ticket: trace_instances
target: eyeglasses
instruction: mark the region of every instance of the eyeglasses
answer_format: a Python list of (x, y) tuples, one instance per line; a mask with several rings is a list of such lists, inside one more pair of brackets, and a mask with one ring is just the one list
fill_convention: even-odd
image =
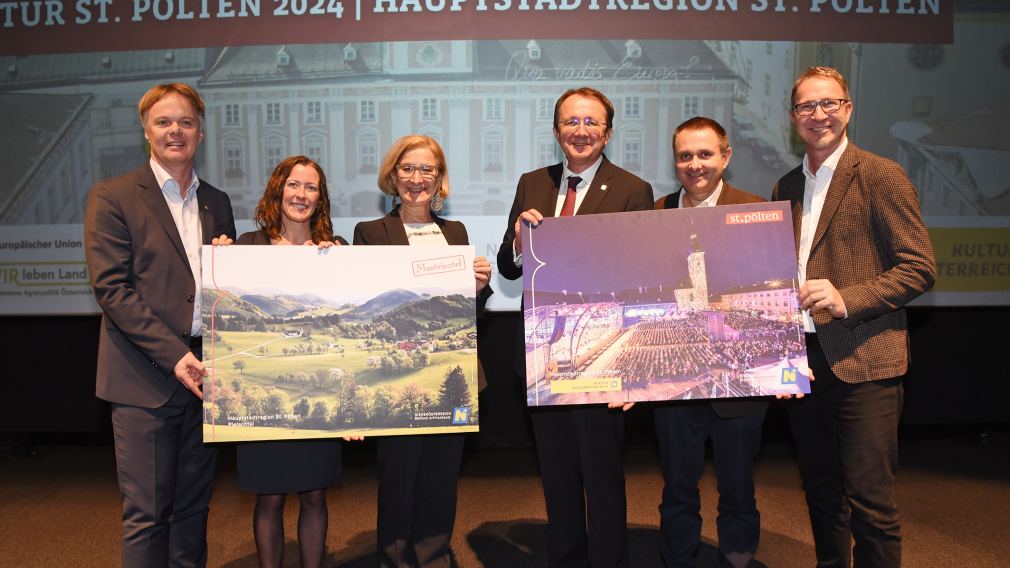
[(438, 167), (426, 164), (397, 164), (396, 167), (400, 177), (406, 179), (412, 178), (415, 172), (419, 173), (421, 178), (427, 180), (432, 180), (436, 178), (439, 171)]
[(793, 112), (799, 116), (809, 116), (815, 113), (819, 106), (825, 114), (832, 114), (839, 111), (843, 103), (851, 102), (847, 99), (832, 98), (822, 99), (822, 100), (799, 103), (792, 106)]
[(578, 118), (573, 118), (558, 123), (558, 125), (561, 129), (572, 130), (577, 130), (580, 124), (584, 125), (587, 131), (598, 130), (606, 126), (606, 123), (598, 121), (590, 117), (587, 117), (581, 120)]

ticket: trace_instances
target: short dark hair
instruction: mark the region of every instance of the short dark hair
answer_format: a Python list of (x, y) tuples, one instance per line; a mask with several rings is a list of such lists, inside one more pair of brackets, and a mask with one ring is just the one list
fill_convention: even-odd
[(730, 148), (728, 137), (725, 129), (720, 123), (711, 118), (699, 116), (696, 116), (683, 122), (675, 128), (672, 142), (675, 151), (675, 144), (676, 136), (681, 132), (687, 130), (701, 130), (710, 129), (714, 131), (719, 138), (720, 142), (720, 149), (723, 154)]
[(579, 87), (581, 88), (570, 89), (563, 93), (556, 103), (554, 110), (554, 129), (558, 130), (559, 112), (560, 107), (565, 100), (573, 95), (577, 95), (598, 100), (604, 106), (607, 116), (607, 124), (604, 131), (612, 130), (613, 126), (615, 112), (613, 104), (603, 93), (596, 89), (591, 87)]

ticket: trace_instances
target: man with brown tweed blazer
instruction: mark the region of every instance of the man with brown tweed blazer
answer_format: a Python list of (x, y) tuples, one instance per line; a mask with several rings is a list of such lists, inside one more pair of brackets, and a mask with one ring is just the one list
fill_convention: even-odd
[[(742, 568), (750, 564), (758, 547), (760, 532), (760, 516), (756, 506), (753, 472), (753, 462), (760, 447), (762, 426), (769, 402), (759, 399), (738, 400), (678, 401), (654, 406), (654, 419), (664, 484), (660, 507), (660, 554), (665, 566), (693, 565), (700, 544), (702, 524), (698, 483), (704, 466), (706, 440), (711, 440), (719, 495), (717, 526), (720, 565)], [(725, 130), (717, 121), (704, 117), (693, 117), (676, 126), (673, 138), (675, 173), (682, 186), (679, 190), (657, 200), (656, 209), (700, 207), (765, 202), (762, 198), (732, 186), (722, 178), (733, 154)]]
[(811, 396), (790, 404), (789, 412), (815, 543), (818, 567), (848, 567), (853, 560), (856, 567), (898, 567), (901, 561), (901, 528), (893, 497), (897, 454), (897, 430), (903, 399), (902, 382), (909, 363), (907, 323), (904, 305), (927, 290), (935, 279), (935, 260), (915, 191), (902, 168), (891, 161), (858, 148), (847, 139), (846, 130), (853, 108), (844, 77), (836, 69), (813, 66), (796, 79), (792, 92), (792, 123), (807, 149), (802, 165), (783, 176), (773, 190), (772, 199), (791, 201), (799, 262), (799, 301), (804, 313), (809, 363), (814, 375)]

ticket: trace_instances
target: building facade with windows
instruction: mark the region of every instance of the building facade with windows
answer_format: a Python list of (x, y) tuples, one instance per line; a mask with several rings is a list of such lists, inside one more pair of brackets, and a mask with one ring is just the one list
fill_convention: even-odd
[(434, 137), (446, 150), (452, 194), (446, 203), (451, 215), (506, 215), (520, 174), (562, 160), (552, 127), (555, 100), (568, 88), (590, 85), (601, 89), (616, 104), (614, 134), (606, 152), (610, 160), (652, 182), (659, 194), (671, 192), (675, 183), (670, 142), (675, 125), (700, 113), (730, 123), (736, 78), (704, 42), (634, 41), (451, 41), (236, 47), (223, 49), (199, 83), (208, 104), (208, 132), (205, 144), (208, 175), (231, 194), (239, 219), (251, 216), (272, 166), (289, 154), (304, 154), (321, 162), (330, 184), (333, 216), (368, 217), (382, 214), (388, 207), (374, 179), (382, 156), (396, 138), (415, 132)]
[(899, 146), (897, 161), (906, 171), (911, 181), (918, 189), (922, 213), (929, 216), (1010, 216), (1010, 142), (1004, 134), (1010, 130), (1010, 106), (993, 109), (982, 109), (971, 115), (953, 120), (921, 122), (901, 122), (892, 126), (891, 131)]
[[(15, 93), (49, 95), (89, 95), (85, 119), (89, 123), (91, 163), (75, 171), (74, 177), (87, 187), (96, 180), (121, 174), (134, 169), (146, 159), (148, 151), (137, 113), (137, 102), (153, 84), (177, 81), (195, 84), (205, 71), (206, 62), (214, 49), (186, 49), (30, 55), (24, 56), (0, 56), (0, 64), (7, 72), (0, 75), (0, 93)], [(51, 111), (38, 107), (42, 102), (59, 100), (45, 97), (35, 101), (30, 98), (21, 98), (11, 113), (30, 115), (61, 111), (56, 107)], [(202, 175), (202, 162), (198, 153), (197, 170)], [(51, 219), (42, 222), (57, 222)]]
[[(658, 196), (676, 189), (670, 144), (674, 126), (699, 113), (732, 125), (733, 97), (741, 79), (702, 41), (626, 40), (564, 41), (540, 40), (392, 42), (383, 43), (257, 46), (2, 57), (8, 73), (0, 79), (0, 92), (39, 94), (90, 94), (84, 117), (90, 128), (90, 163), (76, 168), (74, 178), (87, 188), (94, 180), (126, 172), (144, 161), (148, 152), (136, 114), (137, 101), (155, 82), (182, 81), (197, 85), (207, 104), (204, 142), (197, 157), (198, 175), (230, 193), (238, 220), (251, 217), (272, 167), (287, 155), (304, 154), (322, 163), (330, 183), (334, 217), (374, 217), (388, 209), (388, 203), (376, 188), (376, 176), (381, 157), (396, 138), (413, 132), (432, 136), (446, 149), (452, 193), (445, 214), (505, 216), (520, 174), (562, 160), (553, 132), (554, 102), (566, 89), (589, 85), (600, 89), (614, 102), (616, 113), (607, 158), (652, 183)], [(21, 99), (13, 114), (46, 113)], [(52, 213), (46, 213), (39, 222), (55, 222)]]
[[(795, 42), (777, 41), (738, 41), (722, 40), (705, 42), (713, 51), (740, 79), (736, 82), (734, 96), (735, 114), (741, 121), (745, 120), (757, 125), (761, 141), (777, 152), (784, 153), (790, 151), (791, 126), (789, 112), (789, 97), (795, 73), (797, 51)], [(744, 143), (736, 134), (736, 123), (724, 124), (732, 144)]]
[(735, 310), (757, 312), (767, 316), (786, 318), (796, 318), (798, 309), (796, 290), (787, 283), (773, 282), (760, 283), (749, 286), (736, 287), (725, 292), (721, 296), (721, 305), (723, 310), (728, 311)]

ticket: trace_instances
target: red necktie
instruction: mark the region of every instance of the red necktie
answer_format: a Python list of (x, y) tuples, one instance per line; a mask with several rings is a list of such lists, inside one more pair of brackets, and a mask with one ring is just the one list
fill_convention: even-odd
[(570, 176), (568, 179), (568, 186), (566, 196), (559, 216), (572, 216), (575, 212), (576, 192), (576, 188), (583, 178), (576, 176)]

